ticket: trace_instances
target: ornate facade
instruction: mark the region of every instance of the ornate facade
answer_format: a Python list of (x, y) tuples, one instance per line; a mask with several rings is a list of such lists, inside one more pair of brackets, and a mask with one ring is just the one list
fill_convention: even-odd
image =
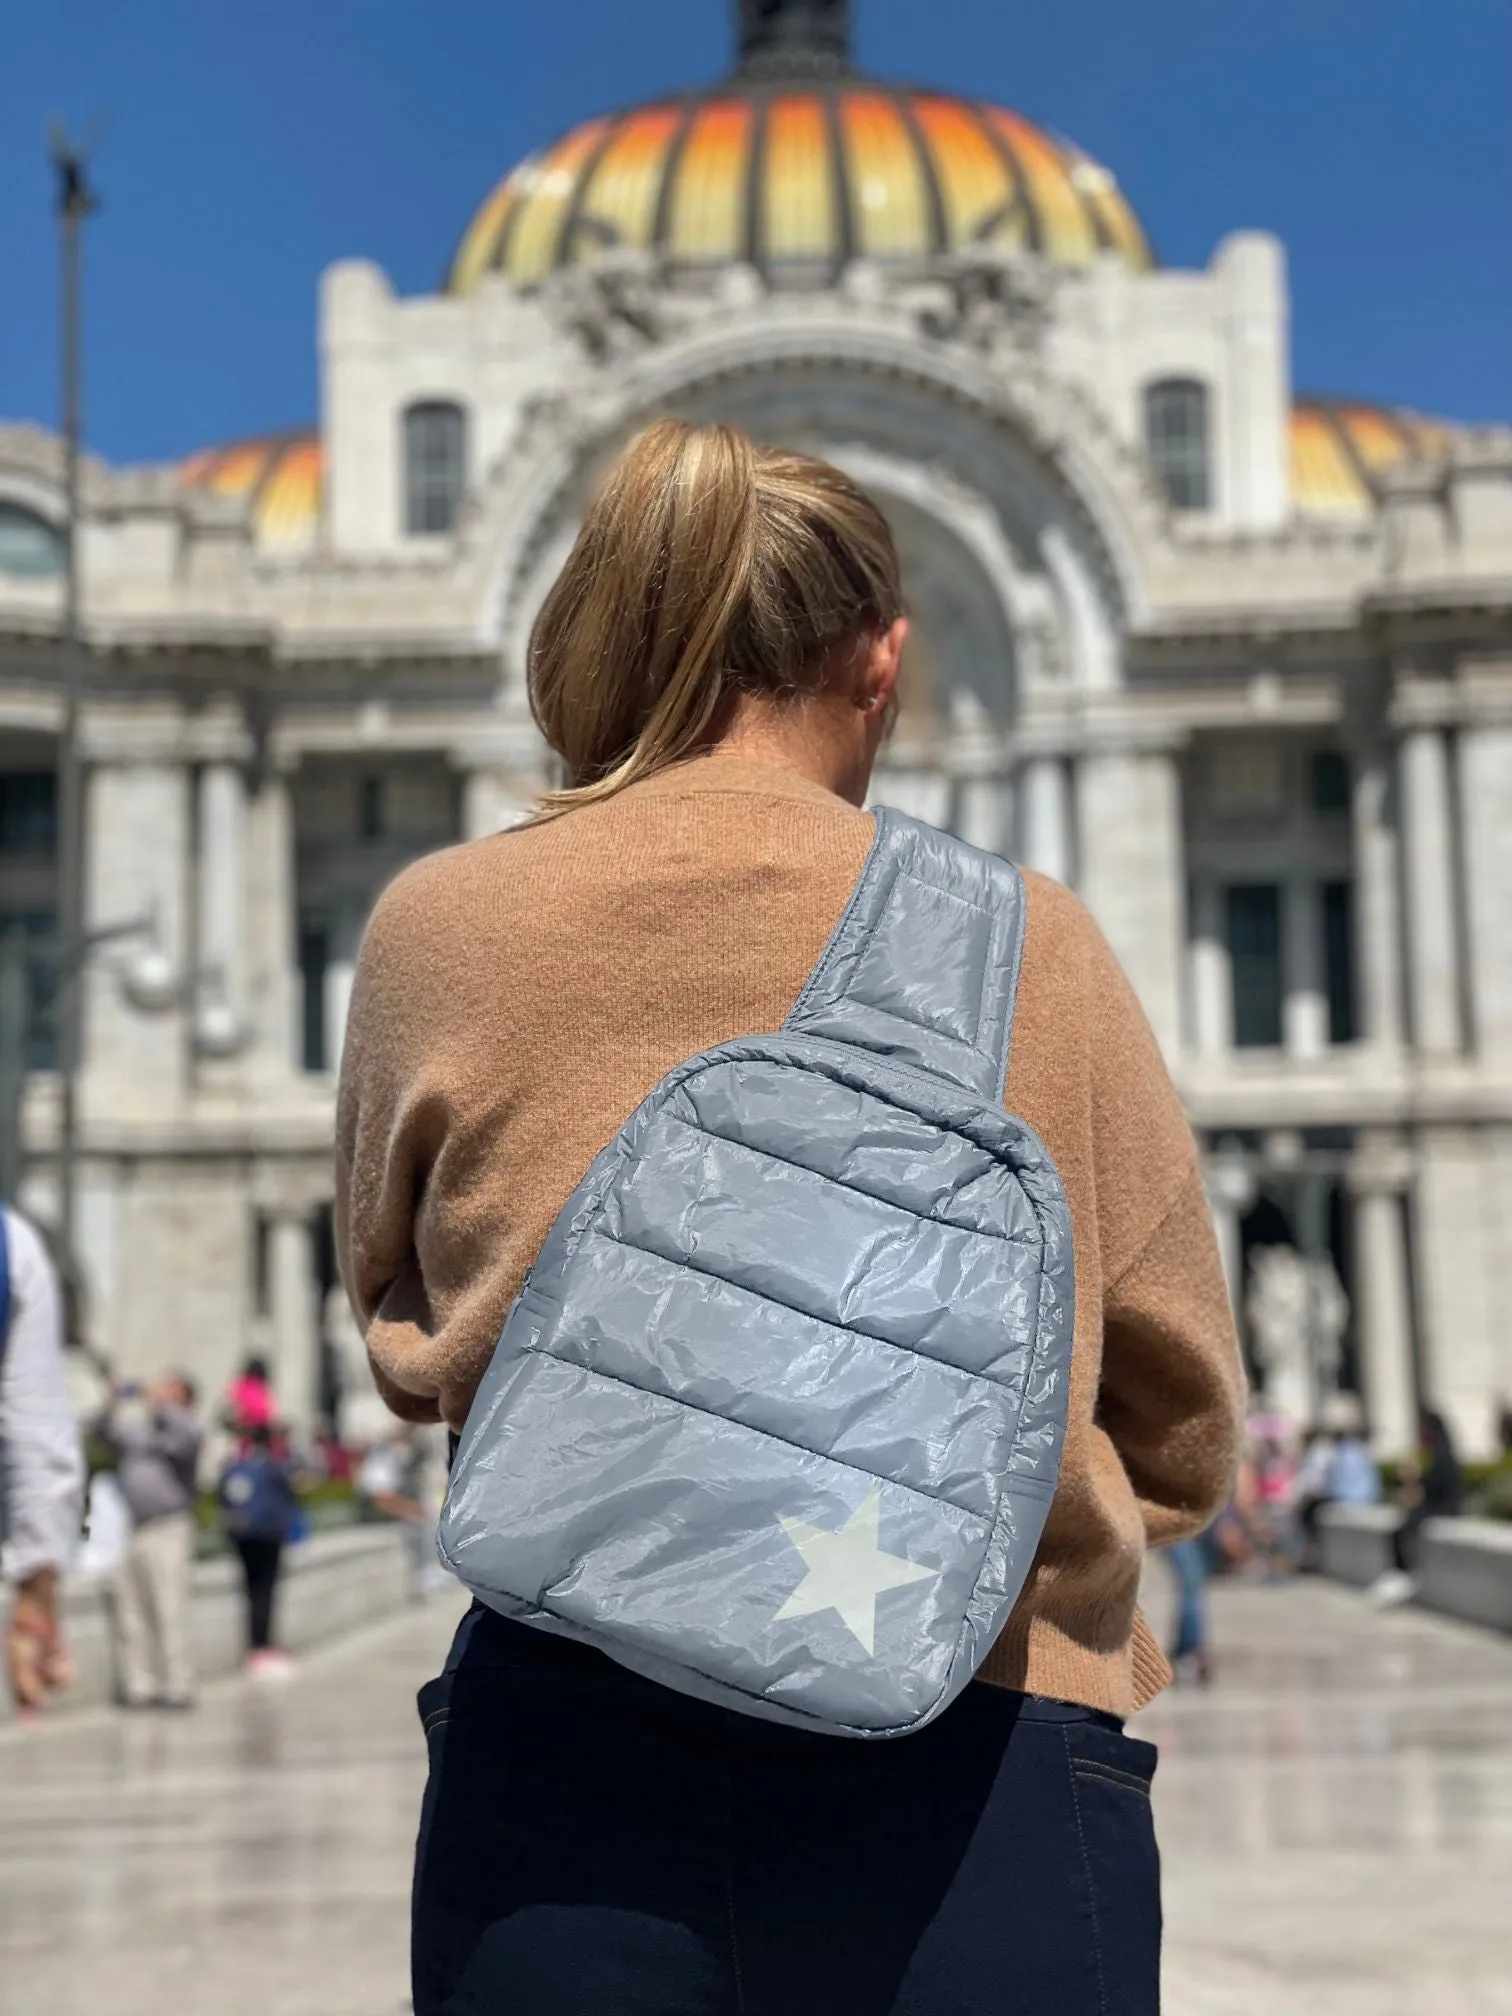
[[(896, 525), (915, 622), (904, 710), (877, 794), (1075, 884), (1099, 918), (1145, 1003), (1202, 1141), (1235, 1292), (1255, 1247), (1286, 1245), (1345, 1284), (1349, 1323), (1314, 1381), (1358, 1387), (1382, 1450), (1405, 1447), (1418, 1394), (1447, 1408), (1469, 1453), (1486, 1450), (1512, 1376), (1512, 544), (1512, 437), (1292, 392), (1284, 251), (1263, 233), (1228, 237), (1200, 272), (1162, 268), (1108, 171), (1010, 111), (855, 76), (836, 0), (748, 1), (736, 71), (709, 92), (589, 122), (517, 167), (482, 204), (437, 295), (401, 300), (371, 264), (336, 265), (320, 287), (320, 426), (154, 468), (84, 469), (88, 919), (141, 928), (92, 963), (87, 982), (80, 1243), (98, 1342), (127, 1368), (189, 1358), (212, 1383), (248, 1348), (268, 1349), (297, 1412), (320, 1405), (341, 1326), (328, 1308), (333, 1075), (358, 937), (376, 891), (413, 854), (518, 818), (547, 772), (523, 693), (527, 632), (605, 458), (648, 416), (719, 417), (826, 454), (868, 484)], [(58, 444), (34, 427), (0, 427), (0, 922), (44, 933), (56, 903), (49, 772), (59, 721)], [(40, 1045), (24, 1103), (34, 1202), (45, 1214), (57, 1092)]]

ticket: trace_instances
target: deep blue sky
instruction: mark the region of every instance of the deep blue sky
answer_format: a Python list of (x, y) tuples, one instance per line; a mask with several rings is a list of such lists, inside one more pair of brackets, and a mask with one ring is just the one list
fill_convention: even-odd
[[(0, 62), (0, 415), (54, 418), (54, 259), (43, 135), (50, 115), (105, 123), (96, 168), (107, 206), (90, 228), (89, 438), (112, 459), (156, 458), (315, 415), (315, 281), (325, 263), (348, 254), (374, 257), (407, 293), (433, 288), (469, 212), (503, 171), (535, 144), (591, 112), (713, 77), (727, 62), (729, 29), (723, 0), (72, 0), (72, 5), (9, 7)], [(1290, 248), (1297, 386), (1361, 395), (1463, 419), (1512, 417), (1512, 4), (1498, 0), (1040, 0), (857, 0), (859, 58), (872, 70), (996, 97), (1077, 140), (1116, 171), (1168, 263), (1199, 264), (1227, 229), (1273, 228)]]

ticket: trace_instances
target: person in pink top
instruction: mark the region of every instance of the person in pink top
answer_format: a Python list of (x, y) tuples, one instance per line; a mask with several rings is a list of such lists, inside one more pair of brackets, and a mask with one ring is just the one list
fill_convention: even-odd
[(236, 1436), (241, 1454), (256, 1429), (276, 1429), (279, 1422), (279, 1412), (266, 1361), (258, 1356), (248, 1358), (241, 1372), (232, 1382), (228, 1390), (226, 1406), (226, 1426)]

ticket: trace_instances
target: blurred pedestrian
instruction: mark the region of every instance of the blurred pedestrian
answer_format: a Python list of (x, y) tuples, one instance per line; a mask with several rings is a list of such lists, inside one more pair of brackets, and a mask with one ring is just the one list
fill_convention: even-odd
[(1365, 1505), (1378, 1503), (1381, 1493), (1380, 1473), (1363, 1436), (1355, 1427), (1338, 1436), (1327, 1478), (1327, 1496), (1330, 1503), (1349, 1505)]
[(180, 1709), (192, 1706), (195, 1686), (190, 1638), (192, 1573), (195, 1550), (197, 1475), (203, 1432), (196, 1410), (196, 1388), (188, 1376), (177, 1372), (145, 1387), (119, 1386), (95, 1433), (116, 1460), (115, 1478), (131, 1524), (129, 1543), (111, 1584), (111, 1615), (117, 1698), (122, 1707)]
[(1298, 1466), (1291, 1425), (1267, 1414), (1251, 1422), (1250, 1433), (1253, 1441), (1256, 1490), (1249, 1523), (1256, 1556), (1269, 1578), (1275, 1579), (1290, 1571), (1292, 1560), (1292, 1536), (1294, 1528), (1294, 1493)]
[(1178, 1682), (1193, 1680), (1204, 1686), (1212, 1683), (1213, 1663), (1209, 1638), (1207, 1588), (1210, 1566), (1210, 1543), (1206, 1534), (1181, 1539), (1165, 1550), (1177, 1582), (1178, 1606), (1175, 1632), (1170, 1658)]
[(1452, 1436), (1442, 1413), (1424, 1405), (1418, 1414), (1418, 1446), (1415, 1459), (1404, 1467), (1401, 1488), (1404, 1515), (1393, 1536), (1394, 1567), (1373, 1584), (1371, 1594), (1379, 1604), (1391, 1605), (1408, 1601), (1416, 1592), (1420, 1567), (1422, 1528), (1430, 1518), (1459, 1517), (1464, 1507), (1464, 1479)]
[(1208, 1532), (1211, 1543), (1210, 1566), (1216, 1573), (1236, 1574), (1250, 1572), (1256, 1565), (1256, 1520), (1259, 1501), (1259, 1479), (1256, 1455), (1252, 1445), (1246, 1443), (1238, 1462), (1232, 1496)]
[(322, 1429), (313, 1437), (312, 1462), (318, 1474), (333, 1483), (347, 1485), (356, 1482), (356, 1461), (354, 1451), (335, 1433)]
[(298, 1500), (288, 1462), (274, 1448), (274, 1429), (265, 1421), (249, 1429), (247, 1452), (233, 1460), (220, 1479), (219, 1495), (225, 1527), (239, 1557), (243, 1573), (247, 1612), (247, 1643), (243, 1670), (256, 1679), (282, 1679), (293, 1673), (293, 1661), (273, 1643), (276, 1593), (285, 1549), (299, 1518)]
[(248, 1358), (228, 1389), (224, 1412), (225, 1426), (236, 1439), (238, 1453), (245, 1453), (257, 1428), (275, 1429), (278, 1424), (279, 1412), (268, 1365), (263, 1358), (253, 1355)]
[(1443, 1415), (1431, 1407), (1419, 1409), (1419, 1450), (1417, 1474), (1409, 1516), (1399, 1534), (1406, 1558), (1398, 1564), (1415, 1570), (1420, 1528), (1430, 1517), (1458, 1517), (1463, 1510), (1464, 1488), (1463, 1475), (1451, 1432)]
[(1326, 1428), (1315, 1427), (1308, 1430), (1293, 1481), (1294, 1540), (1298, 1568), (1304, 1572), (1316, 1572), (1320, 1564), (1319, 1518), (1323, 1508), (1330, 1501), (1330, 1480), (1336, 1456), (1337, 1442), (1334, 1433)]
[(0, 1576), (16, 1590), (5, 1634), (6, 1673), (23, 1717), (32, 1718), (72, 1676), (60, 1620), (59, 1586), (79, 1538), (84, 1470), (78, 1427), (68, 1397), (58, 1280), (41, 1236), (27, 1220), (9, 1207), (0, 1206)]
[(370, 1449), (358, 1470), (357, 1491), (380, 1515), (404, 1523), (409, 1544), (411, 1597), (418, 1602), (450, 1581), (437, 1556), (435, 1543), (436, 1511), (426, 1482), (431, 1459), (422, 1430), (405, 1423)]

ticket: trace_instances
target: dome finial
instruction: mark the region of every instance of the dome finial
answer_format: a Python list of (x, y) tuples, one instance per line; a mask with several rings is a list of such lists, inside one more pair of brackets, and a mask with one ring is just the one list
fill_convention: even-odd
[(850, 0), (737, 0), (738, 74), (745, 77), (842, 74), (850, 69)]

